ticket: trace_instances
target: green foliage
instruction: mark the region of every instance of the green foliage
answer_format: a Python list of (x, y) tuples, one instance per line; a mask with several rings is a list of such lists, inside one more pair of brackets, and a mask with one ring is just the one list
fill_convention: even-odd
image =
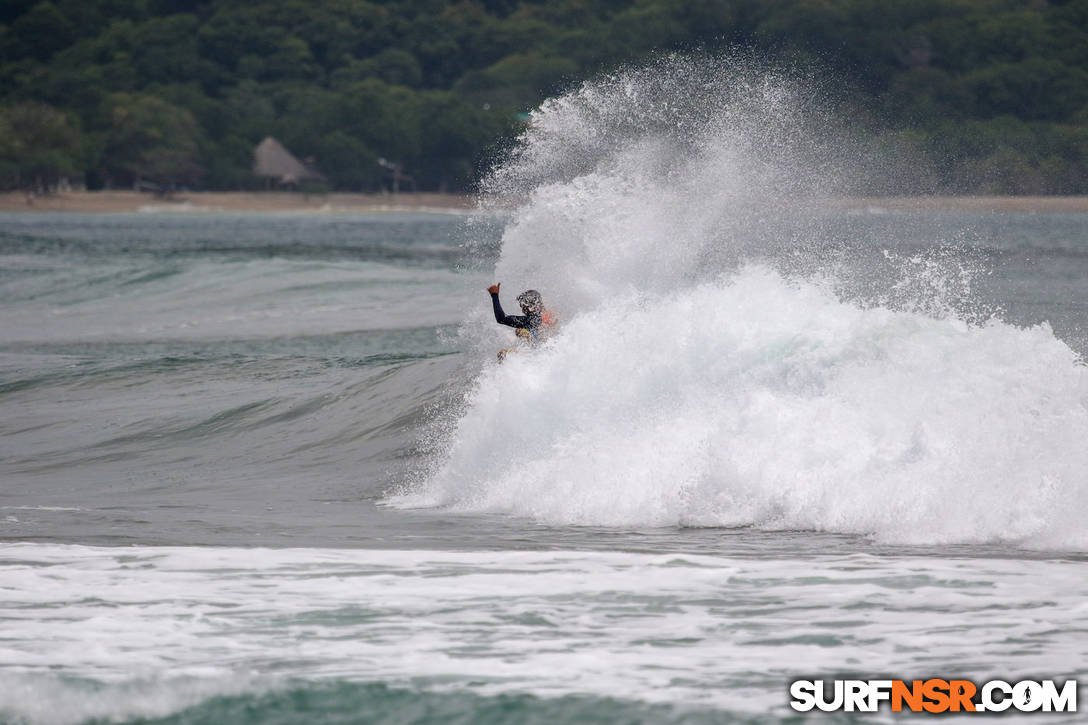
[[(422, 189), (469, 189), (491, 151), (515, 131), (514, 117), (584, 77), (668, 51), (745, 46), (767, 56), (813, 64), (845, 80), (846, 113), (879, 156), (908, 169), (875, 190), (1088, 193), (1088, 0), (679, 0), (73, 0), (10, 0), (0, 5), (0, 180), (10, 186), (83, 173), (93, 183), (128, 184), (139, 179), (212, 188), (249, 188), (260, 184), (250, 173), (254, 145), (271, 134), (300, 157), (312, 157), (335, 189), (377, 189), (383, 181), (378, 157), (399, 163)], [(24, 153), (31, 131), (10, 126), (22, 114), (38, 115), (51, 146)]]
[(34, 5), (12, 23), (8, 39), (11, 55), (26, 55), (38, 60), (48, 59), (54, 52), (70, 45), (77, 37), (76, 26), (52, 2), (41, 2)]
[(19, 188), (44, 191), (64, 177), (76, 174), (80, 168), (83, 160), (82, 140), (78, 130), (64, 113), (46, 105), (30, 102), (26, 102), (0, 109), (0, 185), (4, 188)]
[(466, 73), (453, 89), (469, 100), (494, 107), (528, 110), (534, 107), (543, 99), (559, 90), (564, 80), (573, 80), (579, 72), (575, 62), (563, 58), (543, 57), (532, 54), (516, 54), (507, 57), (487, 69)]
[(337, 188), (376, 190), (381, 184), (381, 170), (377, 163), (377, 156), (358, 139), (342, 131), (334, 131), (319, 140), (314, 148), (315, 158), (321, 160), (321, 168), (333, 185)]
[(104, 170), (108, 176), (126, 185), (143, 181), (149, 181), (161, 186), (170, 187), (194, 184), (203, 173), (198, 161), (200, 130), (192, 114), (185, 110), (153, 96), (119, 93), (110, 97), (109, 103), (112, 122), (104, 143)]

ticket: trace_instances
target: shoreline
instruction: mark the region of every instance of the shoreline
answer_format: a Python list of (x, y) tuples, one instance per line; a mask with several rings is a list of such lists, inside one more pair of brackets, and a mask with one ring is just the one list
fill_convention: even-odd
[[(0, 212), (83, 213), (245, 213), (250, 212), (370, 214), (396, 212), (470, 213), (478, 210), (477, 197), (470, 194), (451, 194), (420, 192), (389, 194), (342, 193), (310, 194), (298, 192), (185, 192), (169, 198), (159, 198), (151, 194), (132, 191), (74, 191), (41, 196), (29, 197), (21, 192), (0, 192)], [(829, 199), (828, 204), (842, 209), (874, 212), (891, 211), (961, 211), (1001, 213), (1014, 212), (1039, 213), (1088, 213), (1088, 196), (1019, 197), (1015, 196), (918, 196), (914, 197), (862, 197)]]
[(959, 211), (1005, 213), (1088, 213), (1088, 196), (898, 196), (894, 197), (859, 197), (833, 199), (832, 203), (845, 209), (891, 211)]
[(410, 212), (467, 213), (476, 209), (476, 197), (466, 194), (418, 193), (382, 194), (342, 193), (311, 194), (299, 192), (186, 192), (167, 197), (157, 197), (152, 194), (133, 191), (73, 191), (41, 196), (29, 197), (21, 192), (0, 192), (0, 212), (123, 213), (157, 212), (226, 213), (264, 212), (355, 213)]

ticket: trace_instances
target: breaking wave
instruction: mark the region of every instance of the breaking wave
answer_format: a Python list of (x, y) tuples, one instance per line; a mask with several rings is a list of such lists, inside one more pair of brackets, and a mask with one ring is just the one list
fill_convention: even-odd
[[(586, 84), (538, 109), (518, 146), (485, 184), (486, 199), (512, 206), (494, 276), (511, 290), (538, 287), (564, 320), (562, 332), (541, 350), (485, 366), (461, 406), (440, 425), (444, 451), (422, 479), (390, 499), (397, 505), (508, 513), (550, 523), (628, 526), (754, 526), (867, 534), (886, 541), (920, 543), (1007, 541), (1039, 547), (1088, 547), (1088, 535), (1080, 517), (1088, 496), (1088, 367), (1047, 325), (1015, 327), (972, 293), (972, 278), (986, 265), (954, 239), (892, 241), (852, 236), (833, 198), (857, 180), (852, 150), (828, 130), (819, 84), (788, 74), (760, 70), (749, 60), (674, 59)], [(492, 356), (501, 332), (482, 314), (466, 323), (462, 333), (483, 359)]]

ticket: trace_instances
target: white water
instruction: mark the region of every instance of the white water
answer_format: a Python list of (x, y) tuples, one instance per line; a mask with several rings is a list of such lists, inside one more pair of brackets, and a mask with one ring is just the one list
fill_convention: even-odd
[(9, 626), (0, 648), (0, 718), (58, 725), (101, 719), (163, 716), (218, 694), (265, 692), (293, 679), (376, 681), (413, 688), (467, 690), (483, 694), (529, 692), (546, 697), (576, 693), (731, 710), (760, 716), (787, 715), (785, 683), (814, 673), (919, 676), (1028, 677), (1048, 673), (1083, 677), (1083, 649), (1074, 634), (1083, 624), (1088, 591), (1080, 562), (845, 555), (776, 558), (550, 551), (505, 552), (137, 547), (118, 548), (0, 544), (0, 598)]
[[(1080, 514), (1088, 505), (1088, 367), (1044, 324), (1025, 329), (971, 311), (970, 257), (879, 255), (881, 240), (831, 240), (893, 265), (892, 283), (865, 298), (843, 293), (874, 272), (863, 264), (827, 266), (813, 230), (821, 223), (819, 195), (834, 192), (841, 173), (807, 127), (814, 112), (788, 80), (727, 68), (719, 78), (682, 63), (588, 85), (540, 110), (511, 161), (495, 173), (489, 189), (501, 199), (522, 199), (507, 228), (495, 275), (510, 293), (537, 286), (564, 321), (562, 333), (541, 351), (485, 368), (448, 430), (447, 453), (421, 483), (392, 501), (405, 506), (449, 506), (460, 511), (505, 512), (549, 523), (621, 526), (754, 526), (869, 534), (888, 543), (1002, 542), (1080, 550), (1088, 546), (1088, 530)], [(483, 352), (501, 345), (500, 331), (482, 314), (465, 327), (466, 335)], [(673, 106), (684, 83), (708, 102)]]

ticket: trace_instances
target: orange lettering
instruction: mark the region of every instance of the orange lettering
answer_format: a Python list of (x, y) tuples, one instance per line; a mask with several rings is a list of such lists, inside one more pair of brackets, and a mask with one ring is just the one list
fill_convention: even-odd
[(965, 711), (971, 712), (975, 711), (975, 707), (971, 699), (976, 693), (976, 686), (972, 682), (965, 680), (952, 680), (949, 682), (950, 700), (950, 709), (955, 712), (959, 712), (961, 708)]
[(905, 700), (909, 709), (914, 712), (920, 711), (923, 706), (922, 687), (921, 689), (922, 681), (916, 680), (912, 681), (912, 686), (908, 688), (905, 682), (901, 680), (895, 680), (892, 685), (891, 702), (891, 709), (895, 712), (901, 712)]
[(935, 713), (946, 712), (949, 708), (949, 702), (950, 698), (948, 694), (949, 684), (946, 680), (940, 679), (931, 679), (924, 682), (922, 690), (924, 696), (930, 701), (924, 703), (923, 707), (926, 712)]

